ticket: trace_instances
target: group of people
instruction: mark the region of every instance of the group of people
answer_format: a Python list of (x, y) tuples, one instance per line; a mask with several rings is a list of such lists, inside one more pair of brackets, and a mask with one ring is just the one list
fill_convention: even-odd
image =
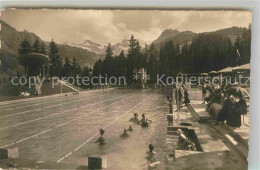
[[(170, 110), (172, 110), (172, 102), (176, 101), (175, 102), (175, 104), (180, 107), (181, 109), (184, 103), (186, 105), (190, 103), (190, 101), (188, 91), (185, 85), (180, 83), (181, 84), (174, 84), (176, 85), (174, 91), (172, 91), (170, 95), (167, 96), (167, 99), (170, 103)], [(174, 92), (174, 96), (173, 94)]]
[(175, 92), (176, 106), (178, 103), (181, 109), (184, 102), (185, 106), (186, 105), (190, 103), (190, 101), (188, 91), (184, 84), (178, 84), (180, 85), (176, 86)]
[[(95, 141), (93, 142), (95, 143), (99, 143), (97, 144), (104, 145), (105, 143), (105, 137), (104, 136), (105, 130), (101, 128), (99, 131), (100, 135), (100, 137)], [(125, 138), (129, 137), (129, 134), (126, 132), (128, 131), (132, 132), (133, 130), (132, 126), (130, 125), (128, 129), (124, 129), (123, 134), (120, 135), (121, 138)]]
[(127, 132), (129, 131), (130, 132), (134, 131), (133, 130), (132, 126), (130, 124), (128, 129), (124, 129), (123, 134), (120, 135), (121, 138), (126, 138), (130, 136)]
[(206, 108), (209, 113), (217, 119), (216, 125), (219, 125), (220, 121), (222, 124), (226, 121), (227, 125), (233, 127), (240, 127), (241, 125), (241, 115), (243, 115), (247, 114), (247, 104), (245, 99), (242, 94), (243, 89), (236, 84), (229, 84), (231, 83), (225, 85), (219, 86), (215, 86), (212, 84), (204, 84), (202, 88), (203, 103), (207, 103)]
[[(134, 117), (129, 120), (129, 121), (139, 124), (143, 127), (148, 127), (149, 123), (153, 122), (152, 121), (146, 118), (144, 113), (143, 115), (142, 113), (142, 118), (140, 121), (138, 118), (138, 114), (136, 113), (134, 113)], [(104, 129), (101, 129), (99, 130), (100, 136), (96, 141), (93, 142), (95, 143), (99, 143), (97, 144), (104, 145), (105, 143), (105, 139), (104, 135), (105, 131)], [(128, 133), (128, 132), (132, 132), (133, 130), (133, 128), (130, 124), (128, 129), (124, 129), (122, 134), (119, 136), (122, 138), (126, 138), (130, 136)]]
[(142, 116), (141, 120), (139, 120), (138, 115), (137, 113), (134, 113), (134, 117), (132, 119), (131, 117), (129, 121), (139, 124), (143, 127), (148, 127), (149, 123), (153, 122), (151, 121), (153, 120), (149, 120), (149, 119), (145, 117), (145, 114), (142, 114)]

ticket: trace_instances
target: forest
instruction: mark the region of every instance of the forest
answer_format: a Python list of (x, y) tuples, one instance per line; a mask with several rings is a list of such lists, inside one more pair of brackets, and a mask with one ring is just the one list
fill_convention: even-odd
[(152, 83), (156, 82), (157, 74), (161, 75), (165, 74), (167, 76), (175, 76), (180, 72), (187, 74), (201, 73), (213, 71), (217, 71), (226, 67), (232, 67), (248, 63), (250, 62), (251, 36), (251, 26), (249, 26), (243, 33), (241, 37), (237, 37), (234, 45), (229, 38), (218, 34), (200, 34), (193, 38), (192, 42), (187, 42), (183, 44), (176, 44), (172, 41), (169, 41), (164, 44), (163, 43), (158, 51), (153, 44), (142, 49), (133, 34), (129, 41), (129, 48), (127, 54), (121, 52), (119, 56), (113, 56), (113, 51), (109, 43), (106, 53), (105, 60), (98, 60), (93, 67), (93, 75), (98, 76), (107, 74), (108, 77), (112, 75), (115, 76), (125, 76), (129, 84), (133, 81), (133, 69), (145, 68), (150, 78), (148, 83)]
[(180, 72), (187, 74), (194, 73), (201, 73), (213, 71), (217, 71), (226, 67), (231, 67), (245, 64), (250, 62), (251, 34), (251, 25), (247, 27), (240, 38), (238, 36), (233, 44), (229, 38), (218, 34), (208, 34), (202, 33), (193, 38), (191, 42), (186, 42), (183, 44), (177, 44), (172, 41), (169, 41), (161, 45), (158, 51), (153, 43), (142, 48), (133, 35), (132, 34), (129, 40), (129, 47), (126, 55), (123, 51), (118, 55), (113, 55), (113, 50), (110, 43), (108, 44), (104, 59), (96, 61), (93, 67), (85, 66), (81, 68), (74, 57), (71, 62), (66, 56), (64, 61), (59, 54), (59, 50), (56, 44), (53, 40), (50, 43), (48, 53), (44, 44), (40, 44), (37, 40), (32, 44), (26, 39), (21, 43), (21, 47), (18, 52), (20, 56), (32, 52), (34, 52), (48, 55), (50, 59), (50, 63), (46, 70), (47, 75), (51, 76), (66, 77), (71, 77), (98, 76), (100, 75), (108, 77), (114, 76), (117, 77), (125, 76), (128, 84), (133, 81), (133, 70), (136, 69), (145, 68), (150, 78), (147, 83), (155, 83), (157, 74), (169, 76), (175, 76)]

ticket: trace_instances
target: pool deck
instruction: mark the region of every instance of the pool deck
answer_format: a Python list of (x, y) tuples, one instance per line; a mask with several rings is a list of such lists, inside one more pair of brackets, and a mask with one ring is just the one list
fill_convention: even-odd
[[(241, 127), (237, 128), (235, 128), (229, 127), (225, 122), (222, 127), (223, 128), (225, 128), (227, 130), (234, 136), (248, 147), (248, 142), (250, 127), (250, 116), (248, 112), (246, 115), (242, 115), (241, 117), (242, 123)], [(193, 116), (198, 118), (198, 120), (202, 120), (213, 121), (214, 119), (208, 113), (205, 108), (206, 107), (205, 104), (202, 104), (202, 101), (196, 101), (198, 102), (193, 102), (190, 104), (191, 112), (195, 115)]]
[[(184, 107), (179, 111), (180, 118), (180, 122), (183, 122), (193, 124), (190, 126), (182, 126), (178, 123), (174, 123), (172, 127), (168, 127), (168, 149), (171, 150), (173, 143), (169, 139), (173, 138), (174, 130), (176, 131), (177, 128), (184, 128), (193, 129), (204, 152), (192, 151), (176, 150), (175, 153), (176, 157), (175, 162), (172, 158), (167, 164), (162, 164), (158, 165), (157, 169), (168, 169), (172, 168), (177, 169), (247, 169), (247, 161), (241, 157), (230, 143), (228, 143), (218, 131), (217, 129), (213, 127), (212, 123), (207, 122), (203, 121), (202, 122), (198, 121), (198, 118), (201, 118), (205, 120), (212, 120), (212, 119), (205, 109), (204, 104), (200, 104), (203, 102), (197, 101), (191, 101), (191, 107), (197, 112), (197, 117), (193, 114), (191, 109)], [(177, 112), (173, 113), (177, 115)], [(249, 152), (245, 150), (244, 152)]]

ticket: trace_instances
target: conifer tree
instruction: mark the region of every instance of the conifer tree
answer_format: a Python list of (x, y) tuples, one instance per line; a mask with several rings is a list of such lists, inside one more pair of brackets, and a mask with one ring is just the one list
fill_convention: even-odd
[(87, 66), (84, 66), (82, 71), (82, 75), (88, 77), (90, 76), (90, 72), (91, 70), (89, 69), (92, 69)]
[(69, 77), (71, 74), (71, 67), (72, 67), (68, 58), (67, 56), (65, 59), (65, 62), (63, 67), (62, 76), (67, 77)]
[[(93, 76), (98, 77), (102, 74), (102, 67), (103, 63), (101, 59), (100, 59), (94, 64), (93, 69)], [(93, 83), (99, 83), (97, 79), (92, 80), (95, 82)]]
[(18, 50), (18, 54), (21, 56), (27, 54), (31, 52), (31, 47), (30, 42), (26, 39), (25, 39), (21, 42), (20, 46), (22, 47)]
[(49, 53), (50, 61), (50, 67), (49, 72), (50, 76), (56, 76), (60, 77), (61, 76), (62, 66), (62, 60), (58, 54), (58, 48), (55, 42), (52, 40), (50, 43), (50, 49)]
[(32, 47), (32, 52), (35, 53), (39, 53), (40, 52), (39, 41), (40, 40), (36, 39)]
[(47, 53), (46, 48), (44, 43), (41, 44), (40, 53), (46, 55)]
[(126, 74), (126, 58), (124, 54), (123, 50), (122, 50), (119, 55), (120, 56), (115, 57), (115, 62), (114, 60), (115, 64), (115, 75), (118, 77), (127, 75)]
[(133, 35), (132, 33), (130, 40), (129, 39), (129, 44), (128, 55), (131, 55), (133, 53), (136, 46), (136, 40)]
[(107, 48), (106, 51), (105, 58), (103, 62), (102, 69), (102, 74), (103, 76), (107, 76), (108, 78), (112, 76), (113, 72), (113, 50), (110, 43), (109, 43)]
[(156, 81), (157, 74), (159, 73), (159, 66), (158, 53), (156, 49), (155, 48), (154, 44), (152, 43), (149, 49), (149, 60), (147, 64), (147, 74), (148, 74), (150, 79), (149, 82), (151, 83), (155, 83)]

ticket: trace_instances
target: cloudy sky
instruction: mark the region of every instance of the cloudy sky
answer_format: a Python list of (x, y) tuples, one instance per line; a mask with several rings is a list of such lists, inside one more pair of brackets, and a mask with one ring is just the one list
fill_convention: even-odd
[(150, 10), (67, 10), (48, 9), (42, 10), (23, 9), (16, 10), (10, 9), (1, 12), (1, 16), (0, 18), (19, 31), (26, 29), (27, 31), (35, 33), (43, 40), (49, 41), (53, 38), (56, 42), (61, 43), (66, 42), (81, 43), (87, 39), (99, 43), (103, 45), (109, 42), (115, 43), (124, 39), (128, 39), (132, 33), (137, 38), (149, 42), (153, 41), (160, 35), (162, 31), (169, 28), (181, 31), (189, 30), (198, 33), (211, 31), (234, 26), (247, 27), (250, 22), (251, 24), (252, 16), (251, 12), (245, 11), (194, 11), (174, 10), (170, 11)]

